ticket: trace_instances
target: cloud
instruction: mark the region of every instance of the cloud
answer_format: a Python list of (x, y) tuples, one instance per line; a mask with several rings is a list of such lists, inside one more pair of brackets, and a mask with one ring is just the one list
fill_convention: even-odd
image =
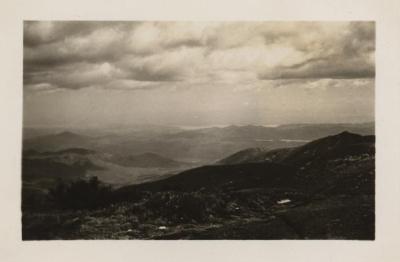
[(123, 30), (128, 30), (135, 27), (140, 23), (136, 22), (131, 22), (127, 23), (121, 22), (112, 22), (90, 21), (24, 21), (24, 47), (33, 47), (62, 41), (69, 38), (85, 37), (99, 29), (116, 28), (120, 28)]
[(363, 23), (353, 23), (347, 24), (335, 32), (326, 32), (327, 28), (323, 28), (319, 29), (320, 35), (310, 36), (306, 40), (299, 38), (299, 42), (293, 41), (293, 46), (298, 50), (304, 52), (304, 60), (297, 63), (286, 65), (279, 65), (274, 67), (270, 67), (259, 73), (259, 79), (288, 79), (329, 78), (345, 79), (362, 78), (371, 78), (375, 77), (374, 56), (375, 44), (374, 23), (365, 22)]
[(316, 79), (323, 78), (351, 79), (358, 78), (373, 78), (375, 75), (374, 65), (369, 63), (362, 59), (343, 59), (340, 57), (328, 57), (330, 58), (313, 59), (307, 60), (301, 63), (290, 66), (279, 66), (268, 70), (259, 74), (260, 79), (308, 79), (312, 78)]
[(293, 88), (310, 89), (308, 90), (317, 89), (324, 90), (342, 88), (346, 89), (353, 88), (364, 88), (369, 89), (373, 88), (374, 84), (374, 80), (369, 78), (355, 79), (340, 79), (324, 78), (319, 79), (287, 79), (271, 80), (267, 80), (269, 87), (276, 88)]
[(31, 90), (42, 90), (47, 88), (78, 89), (91, 87), (106, 88), (137, 89), (168, 87), (180, 82), (180, 86), (190, 87), (193, 83), (210, 85), (241, 84), (248, 86), (260, 86), (265, 80), (316, 79), (350, 79), (373, 78), (375, 73), (374, 65), (375, 35), (374, 23), (366, 22), (323, 22), (213, 22), (209, 23), (201, 22), (65, 22), (61, 21), (45, 22), (24, 22), (24, 87)]
[(100, 86), (106, 84), (116, 78), (121, 74), (121, 71), (116, 68), (112, 65), (108, 63), (90, 64), (82, 63), (80, 64), (76, 64), (64, 66), (50, 72), (37, 72), (28, 75), (24, 80), (28, 87), (33, 86), (37, 86), (43, 84), (57, 88), (78, 89), (86, 87)]
[(142, 57), (138, 56), (128, 56), (121, 59), (116, 65), (125, 72), (127, 78), (129, 78), (140, 81), (178, 81), (183, 80), (191, 76), (195, 78), (194, 73), (203, 61), (204, 55), (204, 50), (200, 48), (187, 48), (183, 47), (178, 49), (170, 50)]

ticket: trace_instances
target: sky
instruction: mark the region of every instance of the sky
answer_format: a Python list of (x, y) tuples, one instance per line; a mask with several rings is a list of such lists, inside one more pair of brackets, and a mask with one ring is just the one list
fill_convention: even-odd
[(375, 24), (371, 22), (154, 22), (24, 21), (24, 59), (23, 64), (24, 126), (59, 127), (94, 127), (148, 125), (203, 126), (222, 125), (265, 125), (299, 123), (346, 123), (374, 121), (375, 37)]

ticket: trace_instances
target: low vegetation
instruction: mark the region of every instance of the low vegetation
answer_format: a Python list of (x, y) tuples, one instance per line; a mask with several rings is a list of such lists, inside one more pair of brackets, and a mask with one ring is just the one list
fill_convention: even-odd
[[(374, 203), (375, 160), (374, 155), (374, 143), (373, 138), (344, 133), (315, 141), (304, 146), (281, 152), (274, 150), (273, 155), (280, 154), (276, 164), (265, 151), (251, 151), (251, 157), (240, 157), (237, 164), (230, 157), (230, 164), (207, 166), (189, 170), (162, 180), (114, 189), (100, 181), (95, 177), (59, 181), (56, 186), (34, 193), (29, 183), (24, 183), (23, 194), (23, 240), (36, 239), (374, 239), (375, 208)], [(29, 197), (28, 192), (33, 196), (41, 196), (36, 198)], [(261, 161), (267, 155), (267, 160)]]

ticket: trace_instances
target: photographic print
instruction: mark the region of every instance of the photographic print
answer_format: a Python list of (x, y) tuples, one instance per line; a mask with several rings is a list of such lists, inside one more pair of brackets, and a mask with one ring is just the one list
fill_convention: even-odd
[(22, 240), (116, 239), (156, 239), (249, 240), (318, 239), (375, 240), (375, 23), (367, 21), (254, 22), (236, 21), (222, 22), (186, 21), (23, 21), (23, 114), (22, 169)]

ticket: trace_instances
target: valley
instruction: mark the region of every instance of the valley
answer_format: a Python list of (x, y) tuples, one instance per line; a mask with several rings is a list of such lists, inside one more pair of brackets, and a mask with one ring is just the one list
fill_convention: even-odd
[[(238, 132), (238, 128), (228, 129), (222, 128), (163, 134), (173, 140), (186, 139), (193, 143), (206, 139), (205, 134), (220, 142), (215, 142), (209, 152), (220, 151), (225, 157), (208, 159), (209, 155), (197, 162), (185, 162), (179, 150), (173, 152), (174, 159), (160, 154), (165, 149), (148, 152), (132, 147), (131, 154), (113, 151), (118, 142), (110, 142), (106, 148), (94, 137), (87, 137), (72, 133), (61, 133), (29, 138), (24, 141), (23, 166), (23, 239), (34, 239), (374, 239), (375, 151), (375, 137), (366, 128), (361, 135), (346, 131), (337, 132), (335, 127), (330, 134), (307, 143), (310, 134), (298, 136), (290, 147), (280, 144), (265, 146), (265, 140), (273, 136), (268, 128), (262, 129), (250, 127), (246, 132)], [(264, 139), (260, 144), (246, 138), (250, 132), (253, 137), (255, 132)], [(234, 141), (235, 147), (226, 147), (226, 141)], [(236, 146), (241, 148), (229, 155)], [(174, 150), (182, 145), (177, 141)], [(116, 141), (124, 139), (122, 134)], [(187, 150), (188, 155), (195, 151)]]

